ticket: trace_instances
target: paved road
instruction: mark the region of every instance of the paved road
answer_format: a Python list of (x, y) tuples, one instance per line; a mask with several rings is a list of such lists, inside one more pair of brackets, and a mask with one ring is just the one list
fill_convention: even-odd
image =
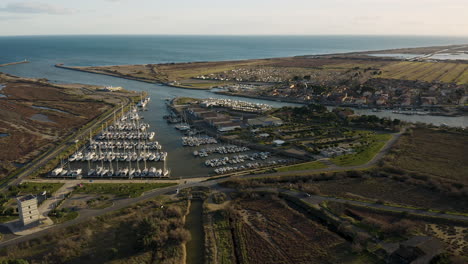
[[(39, 169), (40, 167), (45, 166), (48, 162), (54, 158), (72, 144), (76, 138), (86, 137), (92, 130), (99, 126), (105, 121), (113, 118), (113, 111), (107, 115), (103, 117), (99, 117), (98, 119), (94, 121), (95, 123), (88, 128), (79, 132), (74, 135), (70, 141), (62, 143), (57, 147), (50, 151), (38, 160), (32, 163), (29, 163), (22, 172), (17, 175), (12, 179), (8, 182), (0, 186), (0, 190), (6, 189), (10, 186), (17, 185), (22, 182), (25, 178), (35, 171)], [(128, 106), (131, 102), (130, 98), (124, 98), (128, 100), (127, 101), (125, 107)]]

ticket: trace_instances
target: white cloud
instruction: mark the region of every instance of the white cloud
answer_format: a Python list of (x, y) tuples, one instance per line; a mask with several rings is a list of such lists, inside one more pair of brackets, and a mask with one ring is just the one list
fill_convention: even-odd
[(0, 8), (0, 11), (4, 12), (13, 13), (18, 13), (41, 14), (46, 14), (61, 15), (75, 13), (76, 10), (71, 9), (39, 2), (22, 2), (18, 3), (11, 3), (7, 4), (4, 8)]

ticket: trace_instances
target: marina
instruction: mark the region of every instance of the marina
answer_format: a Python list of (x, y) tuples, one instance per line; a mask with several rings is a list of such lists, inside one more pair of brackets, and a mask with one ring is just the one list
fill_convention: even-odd
[[(101, 132), (93, 138), (91, 134), (87, 145), (81, 149), (77, 149), (68, 159), (64, 165), (63, 160), (60, 166), (53, 170), (50, 174), (51, 177), (90, 178), (168, 178), (170, 174), (170, 170), (166, 167), (167, 152), (162, 151), (162, 147), (160, 143), (154, 140), (156, 133), (150, 130), (150, 124), (139, 121), (142, 119), (138, 112), (150, 102), (148, 98), (142, 100), (128, 112), (121, 111), (121, 116), (117, 119), (117, 113), (114, 112), (114, 119), (112, 124), (108, 126), (104, 126)], [(157, 163), (164, 163), (158, 167)]]

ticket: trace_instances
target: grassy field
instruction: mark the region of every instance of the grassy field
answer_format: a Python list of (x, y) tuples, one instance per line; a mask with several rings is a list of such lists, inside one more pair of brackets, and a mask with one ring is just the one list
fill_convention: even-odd
[(388, 140), (390, 140), (392, 136), (391, 134), (375, 134), (367, 136), (366, 140), (370, 143), (366, 146), (359, 147), (355, 150), (356, 153), (336, 157), (331, 159), (332, 162), (339, 166), (352, 166), (365, 164), (373, 159), (374, 156), (381, 150)]
[(159, 188), (163, 188), (171, 186), (176, 185), (175, 183), (131, 183), (127, 184), (113, 183), (108, 184), (96, 183), (86, 183), (81, 187), (77, 187), (74, 192), (77, 193), (102, 194), (107, 194), (114, 195), (118, 197), (138, 197), (144, 192), (155, 189)]
[(420, 80), (430, 82), (434, 81), (451, 82), (462, 84), (468, 84), (468, 64), (460, 63), (432, 62), (412, 62), (404, 61), (384, 66), (382, 70), (381, 78), (383, 78), (413, 80)]
[(327, 165), (326, 165), (319, 161), (315, 161), (311, 162), (303, 163), (299, 164), (290, 166), (282, 167), (277, 169), (278, 172), (297, 171), (305, 170), (318, 169), (327, 168)]
[(17, 187), (12, 189), (12, 190), (16, 190), (20, 191), (15, 195), (21, 195), (32, 194), (36, 195), (41, 193), (45, 191), (49, 194), (52, 194), (62, 187), (65, 184), (61, 183), (44, 183), (30, 182), (27, 182), (23, 183)]
[(75, 211), (65, 210), (67, 209), (63, 210), (52, 211), (49, 215), (52, 220), (55, 224), (58, 224), (72, 220), (79, 216), (79, 213)]
[(387, 158), (388, 162), (394, 166), (412, 172), (416, 172), (457, 181), (464, 184), (468, 184), (468, 164), (466, 159), (468, 156), (468, 149), (466, 145), (468, 141), (468, 134), (464, 133), (448, 132), (432, 129), (419, 128), (421, 129), (414, 129), (412, 133), (403, 135), (398, 141)]

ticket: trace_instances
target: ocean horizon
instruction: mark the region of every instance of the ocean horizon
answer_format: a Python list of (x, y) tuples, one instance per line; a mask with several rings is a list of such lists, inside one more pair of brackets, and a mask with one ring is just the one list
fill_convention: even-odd
[(387, 36), (353, 35), (263, 35), (259, 36), (253, 35), (39, 35), (35, 36), (0, 36), (0, 63), (5, 63), (27, 59), (34, 63), (54, 64), (61, 63), (73, 66), (85, 66), (159, 63), (256, 59), (295, 56), (378, 50), (401, 48), (461, 44), (468, 44), (468, 37), (426, 36)]

